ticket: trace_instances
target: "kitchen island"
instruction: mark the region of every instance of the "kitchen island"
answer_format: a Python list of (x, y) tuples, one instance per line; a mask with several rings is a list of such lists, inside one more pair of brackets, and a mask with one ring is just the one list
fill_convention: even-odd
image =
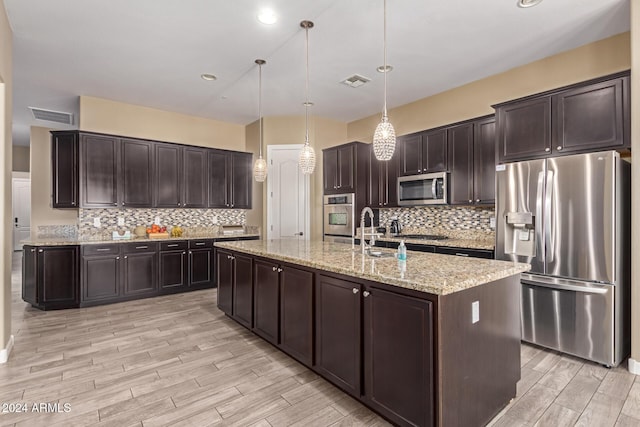
[(348, 245), (323, 242), (273, 241), (216, 242), (216, 265), (218, 288), (218, 307), (232, 318), (396, 424), (422, 426), (484, 426), (516, 395), (516, 382), (520, 379), (520, 273), (530, 269), (526, 264), (409, 251), (406, 262), (396, 260), (391, 251), (382, 251), (382, 257), (366, 255)]

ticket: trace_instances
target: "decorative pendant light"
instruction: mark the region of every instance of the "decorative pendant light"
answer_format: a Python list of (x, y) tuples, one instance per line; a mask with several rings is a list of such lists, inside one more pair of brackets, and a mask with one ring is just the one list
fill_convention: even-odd
[(299, 165), (303, 174), (310, 174), (314, 172), (316, 161), (315, 150), (310, 146), (309, 139), (308, 112), (308, 108), (311, 104), (309, 101), (309, 77), (308, 44), (308, 32), (311, 27), (312, 29), (315, 23), (305, 20), (300, 23), (301, 27), (305, 29), (306, 37), (306, 100), (304, 104), (305, 108), (305, 140), (303, 148), (301, 150), (299, 157)]
[(263, 121), (261, 108), (262, 104), (262, 67), (267, 61), (260, 59), (256, 59), (254, 63), (258, 64), (259, 72), (259, 158), (255, 161), (254, 165), (253, 172), (254, 177), (257, 182), (264, 182), (267, 176), (267, 164), (265, 158), (264, 160), (262, 155), (263, 135)]
[(383, 161), (387, 161), (391, 159), (394, 153), (396, 144), (396, 138), (395, 131), (392, 124), (388, 121), (387, 108), (387, 74), (391, 68), (387, 66), (386, 51), (386, 0), (384, 0), (383, 49), (383, 64), (382, 71), (384, 74), (384, 103), (382, 119), (376, 128), (373, 139), (373, 149), (376, 159)]

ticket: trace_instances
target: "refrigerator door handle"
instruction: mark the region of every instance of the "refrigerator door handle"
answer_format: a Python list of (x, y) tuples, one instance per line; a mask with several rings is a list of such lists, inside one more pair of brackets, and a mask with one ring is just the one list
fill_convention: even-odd
[(591, 287), (557, 283), (551, 284), (544, 283), (522, 279), (520, 283), (528, 285), (553, 289), (570, 291), (577, 292), (599, 294), (606, 294), (610, 290), (604, 287)]
[(535, 229), (536, 247), (537, 251), (536, 255), (540, 260), (544, 260), (544, 244), (542, 227), (544, 222), (543, 219), (543, 211), (542, 202), (544, 186), (544, 172), (539, 172), (538, 177), (536, 199), (536, 210)]
[(554, 262), (554, 242), (555, 238), (554, 221), (552, 209), (552, 202), (554, 185), (553, 178), (553, 171), (547, 171), (546, 175), (545, 196), (545, 204), (544, 202), (545, 210), (544, 214), (545, 230), (546, 262)]

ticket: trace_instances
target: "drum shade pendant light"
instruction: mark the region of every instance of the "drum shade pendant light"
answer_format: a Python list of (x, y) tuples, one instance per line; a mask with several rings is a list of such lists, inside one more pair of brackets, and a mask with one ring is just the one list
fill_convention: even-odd
[(387, 66), (386, 49), (386, 0), (384, 0), (383, 39), (383, 64), (382, 71), (384, 74), (384, 103), (382, 119), (376, 128), (373, 139), (373, 149), (376, 159), (382, 161), (387, 161), (391, 159), (394, 153), (396, 144), (396, 137), (393, 125), (389, 122), (387, 112), (387, 74), (391, 68)]
[(310, 21), (305, 20), (300, 23), (301, 27), (305, 29), (306, 39), (306, 100), (304, 104), (305, 108), (305, 140), (303, 148), (301, 150), (299, 157), (299, 166), (303, 174), (310, 174), (314, 172), (316, 161), (315, 150), (310, 146), (309, 139), (308, 114), (308, 109), (311, 104), (309, 101), (309, 81), (308, 40), (308, 33), (310, 28), (313, 28), (314, 24)]
[(256, 59), (254, 63), (258, 64), (259, 74), (259, 122), (259, 158), (255, 161), (253, 169), (253, 173), (254, 177), (257, 182), (264, 182), (267, 176), (267, 164), (265, 158), (264, 160), (262, 155), (263, 135), (263, 126), (262, 109), (261, 111), (262, 103), (262, 67), (267, 61), (260, 59)]

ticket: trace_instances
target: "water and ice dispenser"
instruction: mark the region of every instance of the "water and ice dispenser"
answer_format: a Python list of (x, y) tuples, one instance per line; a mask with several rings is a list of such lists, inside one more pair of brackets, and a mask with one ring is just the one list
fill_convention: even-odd
[(535, 216), (529, 212), (509, 212), (506, 214), (505, 237), (505, 246), (504, 250), (506, 254), (511, 254), (528, 257), (536, 257), (536, 251)]

